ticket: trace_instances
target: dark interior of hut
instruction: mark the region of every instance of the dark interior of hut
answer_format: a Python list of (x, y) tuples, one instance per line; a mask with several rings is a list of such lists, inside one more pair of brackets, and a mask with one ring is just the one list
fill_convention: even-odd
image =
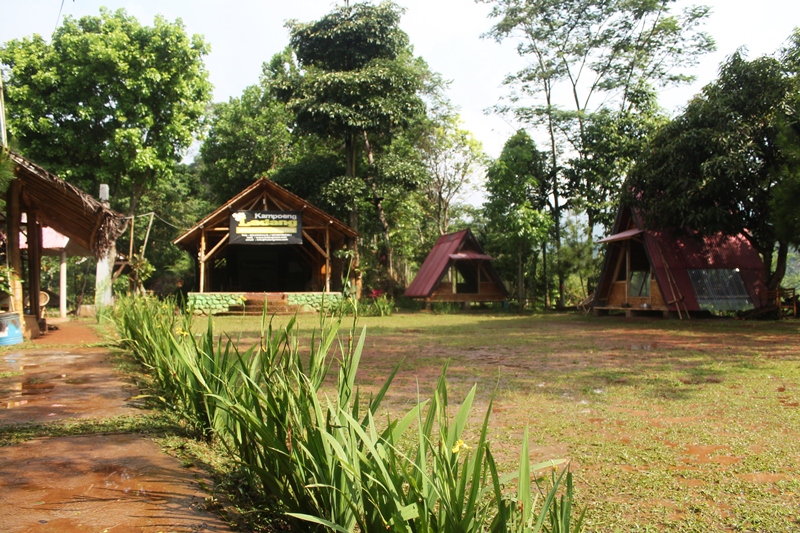
[(302, 256), (294, 245), (253, 246), (245, 245), (230, 245), (225, 251), (224, 257), (215, 263), (211, 278), (211, 291), (275, 292), (300, 292), (315, 289), (311, 286), (313, 278), (311, 266), (306, 258)]

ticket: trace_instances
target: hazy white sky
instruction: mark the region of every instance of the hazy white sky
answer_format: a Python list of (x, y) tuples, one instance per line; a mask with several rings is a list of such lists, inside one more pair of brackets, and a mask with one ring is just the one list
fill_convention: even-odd
[[(214, 88), (214, 100), (219, 101), (239, 95), (246, 86), (257, 82), (262, 63), (286, 46), (289, 37), (283, 23), (289, 19), (308, 21), (319, 18), (338, 3), (331, 0), (227, 0), (64, 0), (62, 14), (77, 17), (97, 14), (102, 5), (114, 10), (122, 7), (145, 24), (151, 24), (155, 15), (160, 14), (170, 20), (182, 19), (188, 32), (202, 34), (213, 49), (206, 62)], [(502, 80), (505, 75), (518, 69), (524, 63), (517, 57), (512, 43), (499, 44), (479, 36), (490, 28), (489, 6), (469, 0), (396, 0), (407, 9), (400, 26), (408, 33), (417, 54), (423, 57), (433, 69), (452, 81), (449, 97), (460, 109), (465, 124), (483, 143), (490, 155), (499, 156), (502, 145), (517, 127), (499, 117), (485, 114), (484, 110), (496, 103), (503, 93)], [(705, 57), (693, 73), (699, 79), (693, 86), (665, 91), (661, 98), (661, 105), (675, 112), (705, 84), (714, 79), (719, 63), (741, 46), (747, 46), (750, 57), (774, 52), (800, 23), (800, 3), (796, 0), (714, 0), (692, 2), (679, 0), (679, 5), (702, 3), (712, 6), (713, 13), (706, 29), (717, 41), (718, 51)], [(62, 0), (0, 0), (0, 42), (37, 33), (48, 37), (55, 28)]]

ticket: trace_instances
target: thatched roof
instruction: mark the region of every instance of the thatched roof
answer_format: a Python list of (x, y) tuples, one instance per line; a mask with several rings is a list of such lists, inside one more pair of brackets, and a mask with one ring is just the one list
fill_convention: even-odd
[(14, 174), (21, 183), (21, 209), (26, 212), (35, 211), (40, 221), (44, 224), (53, 228), (93, 253), (98, 257), (105, 253), (122, 231), (125, 225), (122, 215), (111, 210), (90, 195), (73, 185), (68, 183), (22, 156), (12, 151), (3, 150), (14, 164)]

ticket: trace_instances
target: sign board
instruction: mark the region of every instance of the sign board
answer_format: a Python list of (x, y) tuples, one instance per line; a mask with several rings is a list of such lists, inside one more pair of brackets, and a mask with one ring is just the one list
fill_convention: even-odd
[(301, 211), (233, 211), (230, 217), (230, 229), (229, 244), (303, 244)]

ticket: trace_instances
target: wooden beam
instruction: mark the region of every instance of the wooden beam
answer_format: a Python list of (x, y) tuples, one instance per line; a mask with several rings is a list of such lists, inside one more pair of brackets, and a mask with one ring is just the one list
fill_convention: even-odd
[(41, 286), (40, 282), (41, 272), (41, 227), (38, 223), (35, 211), (27, 211), (27, 218), (28, 259), (29, 265), (29, 298), (31, 314), (36, 318), (37, 322), (41, 318), (40, 299), (40, 294)]
[(9, 263), (15, 274), (11, 281), (11, 289), (12, 289), (10, 310), (20, 312), (22, 330), (25, 334), (25, 322), (22, 316), (23, 312), (23, 299), (21, 279), (22, 279), (22, 266), (21, 255), (19, 245), (20, 223), (20, 197), (21, 181), (18, 179), (13, 179), (10, 183), (7, 196), (7, 223), (8, 227), (7, 242), (7, 255)]
[(200, 271), (199, 276), (199, 292), (204, 294), (205, 290), (205, 276), (206, 272), (205, 261), (206, 235), (205, 228), (201, 228), (201, 233), (200, 248), (198, 252), (198, 258)]
[(329, 257), (320, 245), (313, 240), (308, 233), (304, 230), (302, 232), (304, 237), (308, 240), (326, 260), (330, 258)]
[(325, 269), (326, 267), (325, 276), (325, 291), (330, 292), (331, 271), (330, 248), (330, 233), (327, 227), (325, 233), (325, 240), (326, 258)]
[(206, 261), (212, 257), (221, 247), (226, 246), (229, 242), (229, 232), (204, 256), (203, 261)]

